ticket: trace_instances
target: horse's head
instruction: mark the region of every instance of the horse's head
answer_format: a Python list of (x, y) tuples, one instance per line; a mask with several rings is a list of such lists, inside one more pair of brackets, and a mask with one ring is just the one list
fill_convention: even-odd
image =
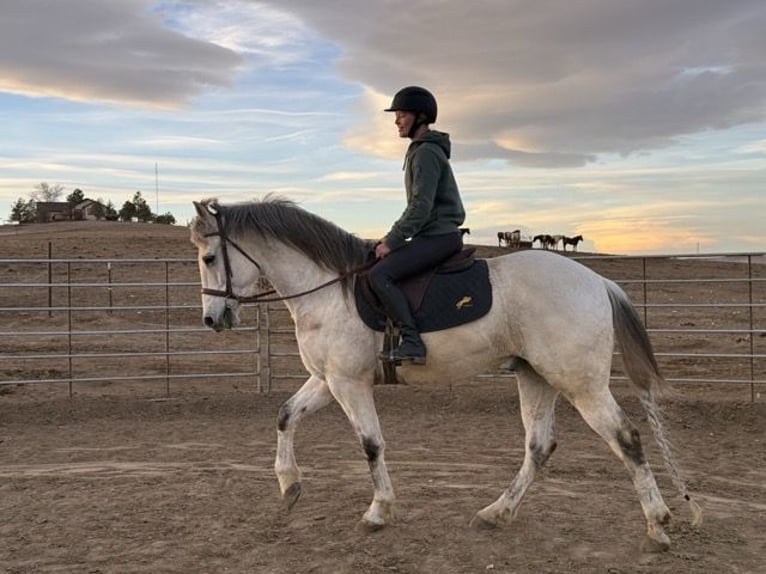
[(197, 248), (202, 290), (203, 322), (206, 326), (218, 331), (231, 328), (239, 323), (239, 308), (241, 300), (250, 296), (255, 292), (260, 274), (260, 267), (226, 234), (225, 221), (221, 206), (214, 200), (207, 200), (200, 202), (193, 202), (197, 215), (190, 225), (191, 241)]

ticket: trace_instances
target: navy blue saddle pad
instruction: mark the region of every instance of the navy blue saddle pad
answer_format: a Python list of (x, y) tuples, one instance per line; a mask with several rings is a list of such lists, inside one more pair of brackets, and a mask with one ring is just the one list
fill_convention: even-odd
[[(479, 319), (488, 313), (492, 305), (492, 295), (487, 262), (482, 259), (477, 259), (455, 271), (449, 270), (430, 272), (425, 275), (406, 280), (399, 285), (407, 294), (419, 331), (424, 332), (438, 331), (467, 323)], [(367, 284), (367, 279), (364, 275), (357, 278), (355, 285), (355, 296), (358, 313), (364, 322), (371, 328), (377, 331), (385, 331), (386, 317)]]

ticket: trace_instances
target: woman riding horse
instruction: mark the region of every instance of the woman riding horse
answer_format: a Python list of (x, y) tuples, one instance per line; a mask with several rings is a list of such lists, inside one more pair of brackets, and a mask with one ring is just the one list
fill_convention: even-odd
[(433, 95), (424, 88), (412, 86), (401, 89), (394, 97), (391, 106), (384, 111), (394, 112), (399, 137), (411, 139), (404, 163), (404, 177), (407, 205), (401, 216), (375, 247), (375, 255), (381, 260), (369, 272), (370, 283), (387, 314), (399, 327), (403, 342), (388, 355), (381, 355), (382, 359), (396, 362), (408, 361), (421, 366), (426, 360), (426, 348), (420, 336), (406, 296), (397, 286), (398, 282), (435, 266), (448, 258), (462, 248), (462, 234), (459, 229), (466, 217), (458, 188), (449, 163), (451, 146), (448, 134), (430, 129), (437, 116), (437, 104)]

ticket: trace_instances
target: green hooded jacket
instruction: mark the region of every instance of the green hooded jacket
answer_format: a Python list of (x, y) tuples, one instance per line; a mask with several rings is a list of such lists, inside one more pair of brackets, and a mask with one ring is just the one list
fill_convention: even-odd
[(404, 179), (407, 201), (407, 206), (401, 216), (393, 225), (384, 240), (390, 249), (395, 250), (405, 245), (407, 240), (420, 235), (437, 235), (458, 231), (465, 219), (465, 213), (457, 185), (449, 161), (451, 146), (448, 133), (430, 130), (420, 138), (412, 141), (405, 156)]

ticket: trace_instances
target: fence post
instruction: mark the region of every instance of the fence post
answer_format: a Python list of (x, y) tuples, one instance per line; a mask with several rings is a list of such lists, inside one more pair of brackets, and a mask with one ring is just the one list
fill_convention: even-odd
[(755, 341), (754, 318), (753, 293), (752, 255), (748, 255), (747, 259), (748, 263), (748, 298), (749, 320), (749, 337), (750, 359), (750, 378), (751, 402), (755, 403)]
[(166, 389), (166, 397), (170, 397), (170, 375), (171, 371), (170, 358), (170, 312), (169, 289), (169, 265), (167, 261), (164, 262), (165, 280), (165, 361)]
[(260, 305), (254, 305), (255, 313), (256, 330), (255, 334), (256, 344), (255, 361), (256, 383), (256, 390), (259, 394), (263, 392), (262, 369), (262, 361), (261, 357), (262, 349), (261, 324), (262, 323)]
[(112, 314), (113, 300), (112, 277), (112, 265), (110, 260), (107, 264), (107, 279), (108, 287), (107, 285), (108, 299), (108, 309), (107, 313), (111, 315)]
[(642, 280), (643, 302), (644, 327), (648, 329), (648, 316), (647, 293), (647, 285), (646, 262), (645, 256), (642, 260)]
[(48, 241), (48, 250), (47, 254), (48, 262), (47, 266), (48, 284), (48, 315), (49, 319), (53, 315), (52, 310), (53, 305), (52, 303), (53, 299), (52, 290), (52, 261), (51, 263), (52, 255), (52, 242)]
[(263, 336), (261, 340), (260, 350), (261, 356), (261, 372), (265, 380), (266, 393), (270, 393), (272, 389), (271, 356), (270, 345), (270, 314), (269, 303), (260, 304), (263, 321), (259, 326), (259, 333), (262, 332)]
[(67, 344), (68, 368), (68, 385), (70, 399), (73, 395), (73, 359), (72, 336), (72, 287), (71, 266), (71, 262), (67, 262), (67, 315), (68, 319), (67, 336), (68, 346)]

